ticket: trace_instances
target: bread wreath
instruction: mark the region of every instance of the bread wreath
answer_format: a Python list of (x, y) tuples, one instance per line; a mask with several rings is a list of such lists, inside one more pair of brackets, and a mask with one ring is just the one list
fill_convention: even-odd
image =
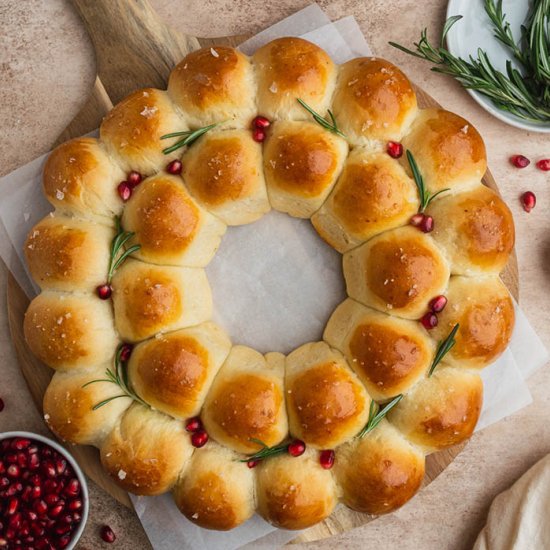
[[(33, 228), (24, 247), (31, 273), (43, 292), (31, 302), (25, 318), (25, 337), (34, 354), (56, 371), (43, 400), (48, 426), (63, 440), (99, 447), (103, 466), (121, 487), (136, 494), (155, 495), (171, 490), (182, 514), (201, 527), (228, 531), (244, 522), (256, 511), (275, 526), (290, 529), (306, 528), (328, 517), (338, 502), (371, 515), (390, 512), (408, 501), (421, 486), (427, 454), (462, 442), (473, 433), (482, 405), (482, 383), (477, 371), (495, 360), (508, 345), (514, 324), (513, 302), (499, 277), (515, 245), (512, 214), (496, 193), (481, 184), (487, 163), (484, 143), (474, 127), (458, 115), (439, 109), (419, 110), (411, 83), (397, 67), (379, 58), (357, 58), (337, 67), (322, 49), (300, 38), (281, 38), (262, 47), (250, 58), (230, 47), (205, 48), (189, 54), (171, 73), (167, 91), (152, 89), (137, 90), (113, 108), (101, 124), (100, 137), (72, 139), (52, 152), (44, 169), (44, 192), (56, 210)], [(349, 298), (337, 307), (325, 328), (324, 341), (305, 344), (286, 356), (233, 345), (222, 329), (211, 322), (211, 293), (203, 268), (211, 260), (228, 225), (247, 224), (258, 219), (271, 208), (310, 220), (322, 238), (342, 254)], [(436, 327), (428, 331), (420, 322), (433, 298), (443, 295), (449, 300)], [(436, 222), (431, 233), (408, 223), (421, 212)], [(426, 187), (420, 197), (411, 158)]]

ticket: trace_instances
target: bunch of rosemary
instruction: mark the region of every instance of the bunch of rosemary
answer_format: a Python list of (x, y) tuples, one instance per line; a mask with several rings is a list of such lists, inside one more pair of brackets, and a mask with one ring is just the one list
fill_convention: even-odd
[(485, 0), (485, 11), (491, 21), (495, 37), (509, 49), (518, 68), (513, 67), (512, 58), (506, 61), (506, 74), (496, 69), (487, 55), (482, 49), (478, 49), (476, 59), (472, 56), (467, 60), (459, 58), (450, 53), (444, 46), (445, 39), (450, 29), (463, 16), (455, 16), (448, 19), (444, 25), (439, 46), (432, 45), (427, 37), (427, 29), (422, 30), (420, 42), (414, 44), (417, 50), (412, 50), (393, 42), (389, 44), (405, 52), (435, 64), (433, 71), (453, 76), (466, 88), (473, 89), (490, 98), (499, 109), (509, 112), (522, 119), (532, 122), (550, 122), (550, 0), (533, 0), (531, 8), (524, 25), (521, 28), (521, 37), (516, 41), (503, 11), (502, 0)]

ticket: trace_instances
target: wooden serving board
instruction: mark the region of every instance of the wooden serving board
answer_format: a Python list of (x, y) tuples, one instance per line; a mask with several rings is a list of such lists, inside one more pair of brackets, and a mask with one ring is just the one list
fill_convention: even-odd
[[(86, 25), (94, 45), (97, 63), (97, 76), (91, 94), (82, 109), (57, 140), (56, 144), (92, 131), (98, 127), (103, 117), (117, 102), (136, 89), (148, 86), (165, 88), (170, 71), (187, 53), (204, 46), (219, 45), (235, 46), (247, 39), (246, 35), (215, 38), (198, 38), (179, 33), (165, 25), (146, 0), (70, 0)], [(7, 302), (10, 330), (21, 369), (38, 410), (42, 413), (42, 398), (54, 372), (34, 357), (26, 344), (23, 333), (23, 319), (29, 300), (10, 273), (7, 286)], [(293, 542), (307, 542), (326, 538), (372, 521), (375, 517), (357, 513), (340, 504), (330, 518), (300, 534)], [(97, 449), (86, 446), (69, 446), (70, 450), (88, 476), (120, 502), (131, 508), (131, 502), (127, 494), (114, 483), (103, 470)], [(447, 467), (463, 448), (464, 444), (428, 456), (424, 485), (428, 485)], [(519, 292), (517, 260), (514, 254), (502, 275), (503, 280), (517, 301)], [(423, 90), (416, 88), (420, 107), (439, 107), (437, 103)], [(496, 183), (489, 171), (483, 181), (489, 187), (499, 192)]]

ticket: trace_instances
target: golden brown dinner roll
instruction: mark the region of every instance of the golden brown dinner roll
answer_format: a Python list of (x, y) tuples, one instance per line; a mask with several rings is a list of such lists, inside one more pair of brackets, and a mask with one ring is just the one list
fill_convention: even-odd
[(407, 224), (412, 216), (419, 210), (418, 192), (415, 184), (398, 163), (385, 153), (370, 153), (360, 148), (355, 148), (346, 161), (343, 172), (328, 199), (312, 218), (312, 222), (317, 231), (324, 240), (339, 252), (344, 252), (353, 248), (372, 237), (384, 231)]
[(52, 205), (61, 211), (76, 212), (86, 217), (92, 217), (96, 215), (111, 218), (121, 212), (123, 203), (117, 192), (117, 185), (126, 178), (125, 174), (119, 166), (112, 161), (101, 142), (94, 138), (87, 138), (83, 137), (71, 140), (60, 145), (49, 155), (44, 168), (43, 179), (43, 185), (45, 196)]
[(101, 445), (100, 452), (102, 465), (117, 484), (124, 489), (138, 495), (156, 495), (168, 491), (176, 482), (178, 477), (193, 453), (193, 448), (182, 422), (178, 421), (138, 403), (134, 403), (125, 413)]
[(340, 129), (353, 145), (372, 142), (372, 140), (399, 141), (407, 130), (417, 113), (417, 102), (415, 93), (407, 77), (393, 64), (383, 59), (362, 57), (350, 60), (341, 66), (333, 101), (333, 111)]
[(162, 151), (175, 143), (179, 138), (173, 138), (161, 140), (162, 136), (175, 132), (189, 130), (177, 112), (166, 91), (150, 88), (146, 88), (132, 93), (115, 106), (105, 117), (100, 127), (100, 137), (109, 152), (126, 172), (133, 170), (137, 171), (144, 175), (149, 175), (164, 168), (171, 161), (182, 156), (179, 150), (166, 155)]
[(359, 432), (367, 422), (370, 400), (363, 386), (347, 364), (343, 356), (323, 342), (307, 343), (293, 351), (286, 359), (285, 388), (290, 430), (292, 435), (301, 439), (307, 444), (318, 449), (331, 449), (341, 444)]
[(132, 353), (128, 365), (130, 379), (135, 390), (139, 396), (157, 410), (178, 418), (184, 419), (197, 415), (213, 380), (221, 365), (227, 356), (231, 347), (231, 342), (223, 330), (213, 323), (209, 322), (197, 326), (169, 333), (146, 341), (136, 346)]
[(335, 461), (335, 472), (336, 478), (343, 491), (342, 501), (352, 509), (360, 512), (379, 515), (390, 512), (400, 507), (413, 497), (421, 486), (425, 471), (425, 458), (423, 453), (411, 444), (392, 426), (385, 419), (378, 426), (361, 439), (355, 439), (337, 449)]
[(117, 329), (122, 339), (132, 342), (143, 340), (160, 332), (166, 332), (198, 324), (210, 318), (212, 307), (212, 301), (210, 287), (204, 270), (178, 267), (156, 266), (130, 259), (115, 273), (112, 281), (115, 318)]
[[(486, 171), (487, 165), (485, 146), (481, 137), (477, 131), (468, 121), (453, 113), (440, 109), (426, 109), (421, 110), (412, 127), (410, 132), (403, 140), (404, 147), (412, 152), (423, 177), (427, 189), (433, 193), (446, 188), (454, 189), (462, 189), (478, 184)], [(402, 156), (402, 162), (409, 168), (406, 157)]]
[(257, 85), (257, 109), (260, 115), (279, 120), (308, 120), (312, 117), (296, 100), (300, 98), (321, 116), (325, 115), (329, 107), (336, 80), (336, 66), (326, 52), (314, 44), (303, 39), (295, 37), (283, 37), (272, 41), (257, 50), (252, 59), (256, 71)]
[(438, 313), (439, 321), (438, 326), (430, 333), (436, 340), (443, 340), (458, 322), (460, 327), (456, 335), (456, 344), (445, 358), (446, 362), (457, 367), (483, 368), (491, 363), (501, 355), (508, 345), (512, 336), (515, 319), (513, 302), (506, 287), (498, 277), (477, 278), (456, 276), (451, 278), (447, 294), (448, 304), (442, 313)]
[(481, 409), (483, 397), (483, 383), (478, 375), (461, 369), (448, 367), (441, 363), (429, 378), (422, 380), (408, 392), (400, 402), (388, 414), (387, 418), (412, 442), (420, 446), (429, 452), (449, 447), (464, 441), (471, 436), (477, 423)]
[(110, 304), (93, 295), (60, 293), (46, 290), (33, 299), (26, 312), (24, 322), (24, 330), (25, 338), (32, 352), (43, 362), (54, 369), (66, 370), (103, 364), (112, 361), (118, 343)]
[(285, 409), (283, 387), (284, 363), (278, 360), (276, 355), (268, 362), (259, 352), (244, 346), (234, 346), (215, 379), (206, 399), (202, 414), (202, 419), (208, 433), (218, 442), (236, 451), (251, 454), (259, 449), (259, 445), (250, 439), (259, 439), (268, 446), (272, 446), (284, 439), (288, 432), (288, 423)]
[(92, 291), (99, 285), (105, 283), (109, 265), (110, 247), (114, 232), (113, 228), (102, 224), (54, 214), (46, 217), (33, 227), (26, 240), (24, 252), (31, 275), (42, 290), (76, 291)]
[(263, 149), (264, 169), (270, 202), (273, 208), (295, 217), (308, 218), (321, 206), (330, 192), (341, 170), (348, 151), (348, 146), (345, 140), (325, 130), (316, 123), (306, 122), (280, 121), (273, 124)]
[(455, 274), (472, 275), (492, 273), (498, 274), (505, 266), (514, 247), (515, 233), (512, 215), (508, 207), (494, 191), (482, 185), (477, 185), (471, 190), (458, 194), (444, 195), (439, 199), (432, 202), (427, 211), (435, 220), (434, 230), (432, 235), (445, 252), (451, 263), (451, 271)]
[(235, 528), (251, 517), (255, 510), (254, 493), (254, 483), (255, 479), (253, 471), (247, 467), (246, 462), (239, 462), (242, 456), (211, 441), (204, 447), (196, 450), (185, 473), (174, 489), (174, 497), (176, 504), (180, 510), (190, 521), (203, 528), (220, 530), (229, 530)]
[(112, 367), (111, 362), (104, 365), (98, 365), (88, 369), (82, 369), (66, 372), (56, 372), (53, 377), (45, 393), (43, 401), (44, 417), (49, 428), (56, 436), (65, 441), (77, 444), (99, 446), (112, 429), (122, 414), (133, 403), (129, 397), (119, 397), (94, 410), (95, 406), (108, 399), (122, 394), (121, 390), (116, 384), (104, 381), (88, 384), (94, 380), (105, 380), (105, 370)]
[(184, 181), (197, 202), (229, 225), (240, 225), (253, 222), (258, 219), (270, 209), (262, 168), (261, 145), (253, 140), (249, 130), (227, 130), (223, 131), (211, 131), (205, 135), (185, 153), (182, 159)]
[(342, 352), (349, 364), (365, 385), (370, 396), (377, 400), (385, 400), (407, 391), (422, 377), (426, 375), (434, 357), (435, 349), (433, 340), (429, 338), (419, 323), (387, 315), (366, 307), (351, 299), (347, 299), (338, 306), (330, 318), (325, 329), (324, 338), (329, 344)]
[(136, 233), (129, 245), (137, 244), (141, 246), (135, 257), (147, 262), (164, 265), (176, 265), (192, 267), (203, 267), (209, 263), (218, 248), (226, 228), (225, 224), (198, 205), (189, 194), (180, 178), (161, 173), (143, 181), (132, 195), (124, 211), (122, 222), (123, 228)]
[(425, 312), (430, 299), (443, 293), (448, 283), (449, 275), (449, 265), (431, 238), (412, 226), (408, 226), (385, 232), (357, 248), (346, 253), (343, 260), (344, 272), (348, 293), (351, 298), (378, 310), (388, 312), (394, 315), (410, 319), (419, 318)]
[(227, 121), (227, 125), (239, 127), (248, 126), (252, 117), (256, 114), (254, 93), (255, 89), (253, 73), (248, 57), (235, 49), (227, 46), (219, 45), (200, 49), (189, 54), (175, 67), (170, 76), (168, 86), (168, 92), (191, 128), (195, 128)]
[(318, 452), (306, 448), (305, 453), (297, 457), (286, 454), (275, 456), (261, 462), (256, 468), (256, 482), (257, 510), (260, 515), (270, 523), (280, 528), (293, 530), (306, 528), (327, 518), (332, 512), (337, 503), (337, 490), (331, 471), (323, 469), (319, 463)]

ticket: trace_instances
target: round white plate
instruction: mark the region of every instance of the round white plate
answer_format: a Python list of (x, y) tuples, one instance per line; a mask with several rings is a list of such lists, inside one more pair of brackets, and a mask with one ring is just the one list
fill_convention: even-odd
[[(477, 51), (479, 47), (486, 51), (493, 65), (498, 69), (505, 73), (506, 60), (512, 57), (510, 51), (493, 36), (491, 22), (485, 12), (483, 0), (449, 0), (446, 16), (463, 15), (462, 19), (455, 23), (447, 35), (447, 47), (452, 54), (467, 60), (470, 55), (477, 58)], [(497, 118), (513, 126), (532, 131), (550, 133), (550, 123), (534, 123), (522, 120), (514, 115), (498, 109), (490, 99), (474, 90), (467, 90), (474, 99), (486, 110)], [(529, 0), (503, 0), (503, 11), (515, 37), (520, 38), (520, 27), (526, 17), (529, 7)]]

